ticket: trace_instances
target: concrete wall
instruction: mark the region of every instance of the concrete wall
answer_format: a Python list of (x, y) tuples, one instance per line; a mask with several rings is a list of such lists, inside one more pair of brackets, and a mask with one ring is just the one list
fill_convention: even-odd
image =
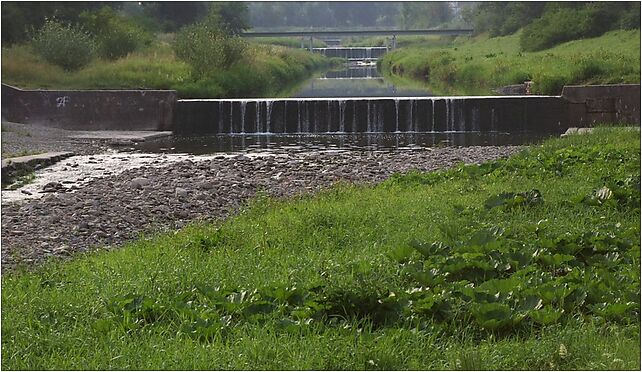
[(322, 54), (327, 57), (333, 57), (353, 59), (372, 59), (379, 58), (387, 52), (387, 47), (338, 47), (336, 48), (313, 48), (313, 52)]
[(30, 124), (35, 124), (71, 130), (171, 130), (174, 106), (177, 96), (175, 91), (151, 90), (24, 90), (2, 84), (2, 118), (9, 121)]
[(640, 105), (641, 97), (639, 84), (623, 84), (617, 85), (575, 86), (565, 86), (562, 92), (562, 96), (568, 103), (568, 118), (570, 126), (575, 127), (589, 127), (597, 123), (611, 123), (640, 124)]
[(364, 132), (481, 131), (521, 132), (530, 131), (561, 133), (568, 127), (565, 102), (558, 97), (512, 96), (508, 97), (393, 98), (297, 99), (213, 100), (178, 100), (175, 112), (175, 133), (305, 133)]

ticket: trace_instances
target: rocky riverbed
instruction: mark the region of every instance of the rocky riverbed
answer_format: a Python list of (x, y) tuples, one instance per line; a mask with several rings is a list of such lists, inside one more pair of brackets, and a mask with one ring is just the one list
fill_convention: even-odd
[(518, 151), (520, 146), (494, 146), (474, 147), (426, 148), (415, 150), (381, 152), (349, 151), (297, 153), (283, 152), (274, 154), (196, 157), (158, 164), (146, 164), (117, 173), (108, 171), (100, 177), (78, 184), (74, 188), (48, 183), (47, 195), (41, 198), (3, 204), (2, 213), (2, 269), (11, 269), (21, 264), (32, 267), (53, 256), (69, 257), (78, 252), (114, 248), (141, 235), (179, 228), (192, 221), (217, 219), (230, 215), (260, 190), (276, 197), (286, 197), (301, 193), (313, 192), (341, 181), (360, 183), (381, 182), (395, 172), (406, 172), (413, 169), (427, 171), (452, 166), (460, 162), (477, 163), (508, 156)]

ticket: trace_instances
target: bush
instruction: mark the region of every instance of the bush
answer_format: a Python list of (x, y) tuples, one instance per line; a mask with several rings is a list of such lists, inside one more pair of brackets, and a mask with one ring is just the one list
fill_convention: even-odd
[(104, 7), (97, 12), (84, 12), (80, 15), (80, 19), (83, 24), (96, 38), (98, 45), (98, 53), (102, 58), (113, 60), (123, 57), (132, 52), (146, 45), (151, 44), (152, 40), (151, 34), (132, 22), (122, 17), (118, 16), (112, 8), (108, 7)]
[(35, 52), (41, 56), (48, 62), (59, 66), (67, 70), (76, 70), (86, 65), (92, 60), (96, 47), (94, 42), (90, 35), (82, 29), (78, 27), (58, 22), (54, 20), (47, 20), (43, 26), (32, 39), (32, 46)]
[(582, 8), (576, 8), (572, 7), (568, 8), (550, 9), (540, 18), (534, 21), (523, 29), (520, 39), (520, 45), (523, 50), (528, 51), (536, 51), (549, 48), (562, 42), (584, 38), (600, 36), (607, 31), (616, 27), (618, 19), (618, 15), (617, 11), (609, 8), (610, 4), (589, 4)]
[(190, 65), (196, 77), (198, 78), (210, 76), (218, 70), (228, 68), (241, 59), (246, 46), (246, 44), (240, 37), (230, 36), (221, 31), (217, 25), (208, 21), (184, 27), (176, 36), (173, 46), (177, 57)]
[(533, 87), (534, 91), (540, 94), (549, 95), (560, 95), (564, 86), (569, 84), (571, 80), (567, 77), (562, 75), (552, 74), (543, 74), (534, 78)]

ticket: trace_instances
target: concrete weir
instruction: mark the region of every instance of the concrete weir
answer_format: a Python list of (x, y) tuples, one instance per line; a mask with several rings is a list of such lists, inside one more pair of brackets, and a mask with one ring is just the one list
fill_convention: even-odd
[(312, 51), (316, 53), (319, 53), (327, 57), (334, 57), (352, 59), (358, 59), (362, 60), (367, 59), (376, 59), (382, 56), (388, 51), (388, 47), (331, 47), (329, 48), (313, 48)]
[(517, 132), (533, 131), (562, 132), (568, 127), (565, 102), (557, 96), (494, 96), (490, 97), (447, 97), (367, 98), (261, 99), (233, 99), (227, 100), (205, 99), (194, 99), (178, 100), (175, 108), (174, 127), (176, 133), (218, 133), (223, 134), (246, 133), (340, 133), (363, 132)]

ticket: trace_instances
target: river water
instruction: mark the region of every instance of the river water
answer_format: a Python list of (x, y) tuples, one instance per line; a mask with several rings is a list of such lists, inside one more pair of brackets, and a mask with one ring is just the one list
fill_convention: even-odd
[(397, 86), (381, 76), (374, 61), (369, 62), (348, 64), (341, 69), (328, 71), (312, 78), (305, 82), (291, 97), (295, 98), (341, 97), (428, 97), (434, 95), (427, 89), (412, 88)]

